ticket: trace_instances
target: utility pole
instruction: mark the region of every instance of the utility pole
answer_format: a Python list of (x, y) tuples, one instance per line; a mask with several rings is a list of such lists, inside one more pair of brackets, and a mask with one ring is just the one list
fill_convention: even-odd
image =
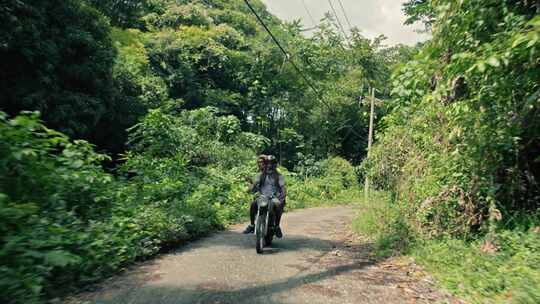
[[(370, 115), (369, 129), (368, 138), (368, 142), (367, 157), (369, 158), (371, 153), (371, 149), (373, 138), (373, 128), (374, 112), (375, 92), (375, 88), (371, 88)], [(369, 179), (366, 175), (365, 180), (365, 184), (364, 193), (365, 201), (367, 202), (369, 194)]]

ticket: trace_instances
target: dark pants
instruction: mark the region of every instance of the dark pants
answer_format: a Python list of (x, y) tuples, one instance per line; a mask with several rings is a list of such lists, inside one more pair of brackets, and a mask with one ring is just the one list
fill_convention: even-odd
[[(276, 221), (275, 222), (277, 226), (279, 226), (284, 209), (285, 205), (285, 200), (283, 203), (278, 206), (275, 207), (274, 213), (276, 217)], [(251, 203), (250, 210), (250, 217), (251, 225), (254, 225), (257, 213), (258, 207), (257, 202), (256, 200)]]

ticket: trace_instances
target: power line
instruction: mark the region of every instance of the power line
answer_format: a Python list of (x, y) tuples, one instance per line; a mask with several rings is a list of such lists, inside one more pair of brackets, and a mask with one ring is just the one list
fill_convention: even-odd
[(338, 0), (338, 2), (342, 10), (346, 20), (349, 27), (349, 30), (352, 30), (353, 27), (352, 26), (345, 9), (344, 8), (344, 7), (341, 0)]
[(244, 1), (251, 11), (256, 17), (259, 22), (264, 28), (270, 36), (274, 42), (285, 56), (297, 72), (303, 79), (307, 84), (317, 95), (317, 97), (321, 103), (325, 104), (330, 110), (331, 108), (328, 103), (324, 101), (321, 94), (318, 89), (314, 86), (304, 73), (303, 73), (283, 47), (261, 18), (254, 9), (251, 5), (248, 0), (244, 0)]
[(310, 31), (318, 29), (318, 27), (313, 27), (309, 28), (304, 28), (299, 31), (303, 31), (302, 32)]
[(310, 12), (305, 2), (305, 0), (302, 0), (302, 3), (304, 7), (314, 26), (315, 28), (317, 25), (317, 24), (314, 19), (314, 18)]
[(338, 22), (339, 27), (344, 35), (344, 37), (347, 41), (348, 37), (341, 22), (340, 21), (339, 17), (331, 1), (332, 0), (328, 0), (328, 2), (336, 18), (337, 24)]

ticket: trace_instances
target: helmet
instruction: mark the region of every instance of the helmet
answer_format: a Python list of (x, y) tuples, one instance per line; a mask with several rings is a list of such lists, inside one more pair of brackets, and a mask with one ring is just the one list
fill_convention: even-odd
[(276, 157), (272, 155), (268, 155), (266, 161), (267, 165), (271, 168), (274, 169), (277, 167), (278, 162)]
[(276, 157), (272, 155), (268, 155), (266, 159), (267, 163), (272, 164), (277, 164), (277, 159)]

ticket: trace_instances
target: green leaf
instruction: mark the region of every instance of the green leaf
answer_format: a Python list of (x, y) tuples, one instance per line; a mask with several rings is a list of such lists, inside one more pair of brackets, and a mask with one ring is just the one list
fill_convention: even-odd
[(77, 160), (73, 162), (72, 165), (73, 168), (81, 168), (84, 164), (85, 163), (81, 160)]
[(476, 66), (481, 73), (485, 72), (486, 68), (485, 62), (483, 61), (481, 61), (477, 63)]
[(52, 266), (64, 267), (68, 265), (75, 264), (81, 259), (77, 256), (65, 251), (61, 250), (52, 250), (54, 251), (47, 252), (45, 255), (45, 260), (46, 264), (48, 264)]
[(499, 67), (500, 65), (500, 60), (493, 56), (491, 57), (487, 60), (487, 62), (488, 64), (494, 67)]

